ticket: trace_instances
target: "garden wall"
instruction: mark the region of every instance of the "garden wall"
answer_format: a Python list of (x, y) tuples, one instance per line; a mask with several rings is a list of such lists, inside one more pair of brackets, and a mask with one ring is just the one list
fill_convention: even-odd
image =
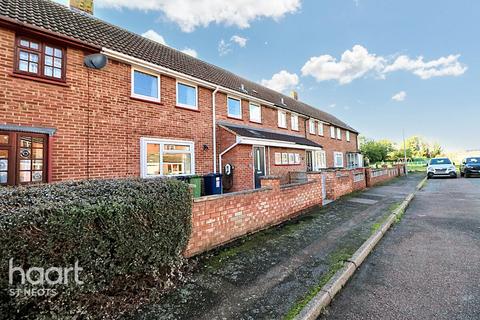
[(280, 177), (267, 177), (261, 180), (262, 188), (258, 189), (205, 197), (194, 199), (192, 210), (192, 232), (190, 240), (184, 255), (189, 257), (211, 249), (245, 235), (280, 223), (292, 217), (313, 206), (322, 205), (322, 192), (321, 179), (312, 179), (308, 182), (286, 185), (280, 185)]

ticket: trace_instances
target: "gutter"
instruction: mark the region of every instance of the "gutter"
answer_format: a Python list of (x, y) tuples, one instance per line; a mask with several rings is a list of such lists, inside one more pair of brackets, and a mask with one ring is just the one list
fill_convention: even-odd
[[(213, 151), (213, 173), (217, 173), (216, 151), (216, 95), (220, 88), (218, 85), (217, 88), (213, 91), (212, 96), (212, 127)], [(220, 170), (221, 173), (221, 168)], [(221, 167), (221, 163), (220, 166)]]

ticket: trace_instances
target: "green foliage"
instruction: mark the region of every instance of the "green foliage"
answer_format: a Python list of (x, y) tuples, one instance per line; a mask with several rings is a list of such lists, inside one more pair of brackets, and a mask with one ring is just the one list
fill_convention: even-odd
[(397, 161), (405, 159), (405, 149), (407, 159), (410, 160), (416, 158), (433, 158), (439, 156), (443, 153), (442, 147), (437, 143), (431, 144), (424, 139), (418, 136), (412, 136), (405, 141), (406, 149), (403, 144), (397, 145), (388, 140), (381, 140), (377, 141), (372, 139), (367, 139), (364, 137), (360, 137), (360, 151), (372, 164), (375, 163), (389, 161)]
[[(55, 286), (59, 294), (53, 297), (11, 297), (4, 290), (0, 291), (0, 313), (8, 318), (21, 316), (27, 318), (40, 315), (55, 315), (64, 319), (73, 314), (82, 314), (96, 294), (114, 295), (119, 292), (129, 291), (138, 292), (154, 286), (165, 287), (169, 285), (170, 277), (183, 262), (182, 252), (186, 246), (191, 230), (191, 196), (187, 185), (176, 180), (156, 179), (147, 180), (133, 179), (116, 180), (98, 180), (16, 188), (5, 188), (0, 190), (0, 258), (1, 288), (11, 288), (8, 279), (8, 260), (13, 257), (15, 266), (21, 266), (25, 270), (33, 266), (42, 268), (59, 267), (73, 267), (76, 261), (83, 269), (79, 279), (85, 283), (80, 286), (72, 281), (67, 285)], [(17, 282), (15, 288), (26, 288)]]
[(387, 140), (376, 141), (372, 139), (367, 139), (361, 136), (360, 141), (360, 150), (364, 157), (368, 159), (372, 163), (380, 162), (388, 160), (389, 153), (393, 151), (393, 143)]

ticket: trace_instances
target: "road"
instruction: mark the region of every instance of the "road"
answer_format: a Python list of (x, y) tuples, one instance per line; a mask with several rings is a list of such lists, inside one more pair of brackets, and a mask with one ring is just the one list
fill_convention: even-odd
[(330, 306), (321, 318), (330, 320), (337, 319), (383, 319), (480, 319), (480, 179), (430, 179), (423, 190), (419, 192), (402, 219), (385, 237)]

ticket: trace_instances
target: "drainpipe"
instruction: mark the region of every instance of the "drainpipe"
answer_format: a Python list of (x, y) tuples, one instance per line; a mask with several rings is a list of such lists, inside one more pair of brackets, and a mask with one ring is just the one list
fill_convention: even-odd
[[(214, 91), (213, 90), (212, 97), (212, 109), (213, 115), (212, 113), (213, 137), (213, 172), (217, 174), (216, 149), (216, 94), (219, 90), (220, 88), (218, 85)], [(221, 162), (220, 164), (220, 173), (221, 171)]]
[(221, 174), (223, 169), (222, 166), (222, 156), (235, 147), (240, 143), (240, 141), (237, 136), (237, 139), (235, 143), (222, 152), (219, 156), (219, 170)]

